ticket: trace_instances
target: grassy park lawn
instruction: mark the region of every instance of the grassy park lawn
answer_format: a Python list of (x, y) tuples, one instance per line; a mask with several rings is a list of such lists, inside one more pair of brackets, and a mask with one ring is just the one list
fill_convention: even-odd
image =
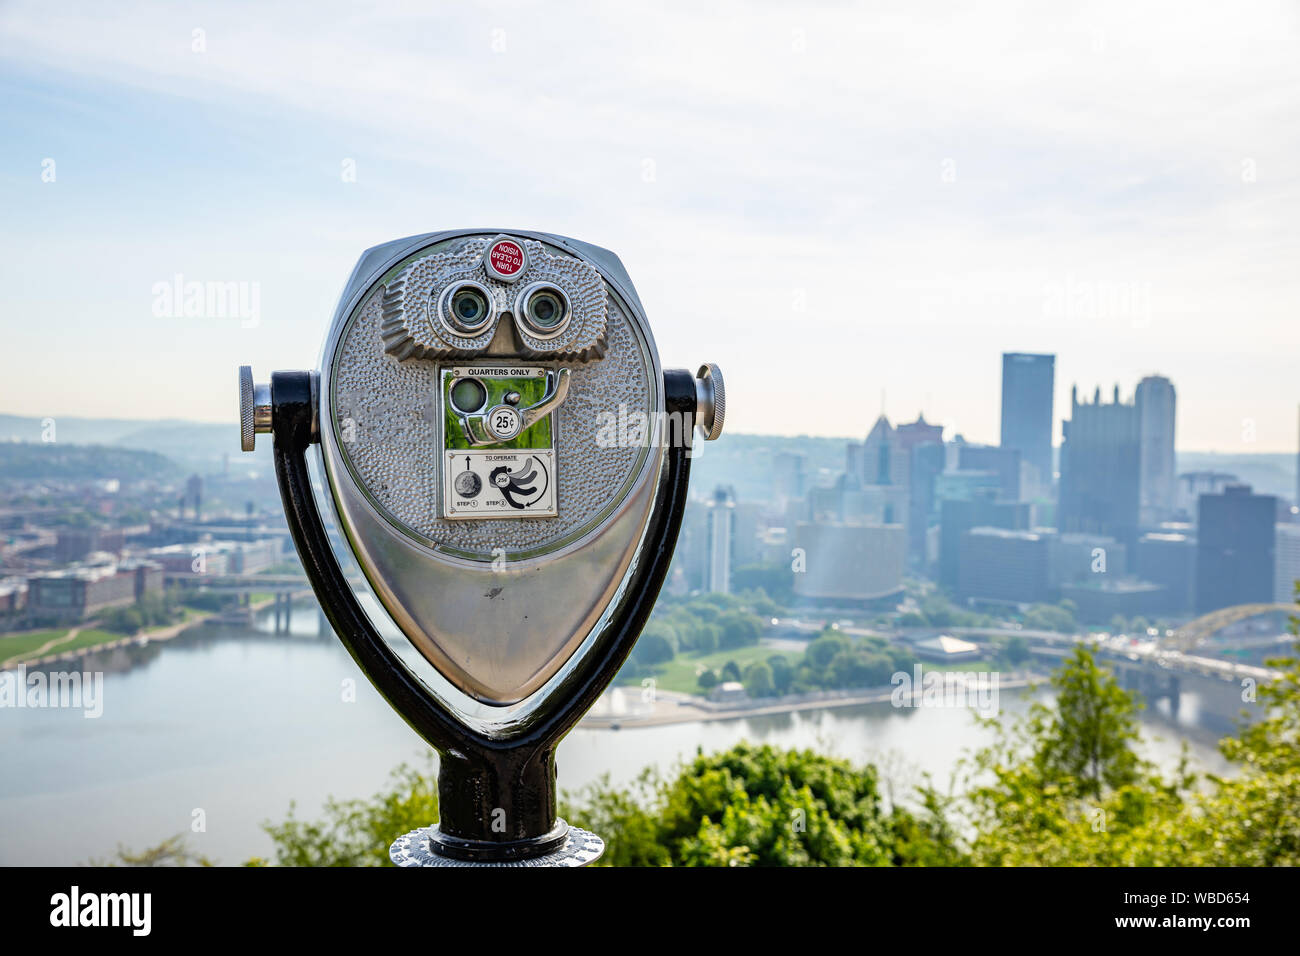
[(82, 629), (72, 640), (63, 641), (37, 653), (45, 644), (69, 634), (70, 628), (62, 628), (0, 636), (0, 664), (29, 658), (33, 659), (91, 647), (122, 639), (129, 635), (93, 628)]
[(85, 648), (123, 639), (130, 635), (97, 629), (83, 629), (70, 641), (58, 645), (51, 649), (48, 653), (56, 654)]
[(29, 654), (45, 644), (55, 639), (67, 635), (69, 628), (21, 632), (12, 634), (0, 635), (0, 665), (10, 659), (20, 657)]
[(996, 660), (971, 660), (959, 662), (945, 662), (921, 660), (920, 663), (924, 671), (963, 672), (978, 672), (999, 671), (1003, 669)]
[(749, 664), (760, 661), (766, 661), (773, 656), (784, 656), (794, 665), (802, 658), (802, 652), (778, 650), (760, 645), (751, 645), (701, 655), (692, 653), (679, 654), (673, 660), (660, 665), (656, 670), (655, 679), (660, 688), (676, 692), (698, 694), (704, 693), (697, 683), (697, 674), (705, 667), (720, 672), (727, 661), (735, 661), (742, 673)]

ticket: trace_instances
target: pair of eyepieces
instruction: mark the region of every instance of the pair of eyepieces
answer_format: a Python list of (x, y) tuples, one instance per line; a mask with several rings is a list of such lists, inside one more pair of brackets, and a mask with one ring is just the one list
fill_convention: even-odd
[[(551, 339), (565, 330), (571, 318), (571, 306), (565, 293), (555, 285), (545, 282), (535, 282), (521, 289), (515, 300), (513, 314), (526, 332), (537, 339)], [(457, 335), (476, 335), (488, 328), (497, 317), (494, 300), (487, 288), (473, 280), (462, 280), (449, 287), (440, 299), (439, 314), (443, 322)]]

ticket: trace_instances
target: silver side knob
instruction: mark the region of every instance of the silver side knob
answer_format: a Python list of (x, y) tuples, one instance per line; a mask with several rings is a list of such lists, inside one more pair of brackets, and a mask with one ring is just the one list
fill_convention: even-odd
[(706, 441), (716, 440), (721, 434), (724, 426), (726, 405), (724, 380), (720, 369), (716, 364), (708, 363), (701, 366), (696, 375), (697, 415), (697, 425)]
[(271, 406), (270, 385), (254, 385), (251, 366), (239, 366), (240, 420), (240, 432), (241, 450), (247, 452), (254, 451), (256, 434), (266, 434), (271, 432)]

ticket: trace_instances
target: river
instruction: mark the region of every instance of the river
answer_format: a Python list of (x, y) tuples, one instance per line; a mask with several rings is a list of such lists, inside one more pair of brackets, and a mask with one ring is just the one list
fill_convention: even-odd
[[(393, 766), (422, 760), (426, 747), (372, 690), (333, 635), (317, 636), (318, 611), (313, 604), (295, 607), (289, 636), (273, 635), (268, 611), (251, 627), (199, 626), (171, 640), (88, 658), (86, 667), (103, 670), (103, 715), (89, 719), (77, 708), (0, 708), (0, 865), (76, 864), (109, 857), (118, 845), (138, 850), (183, 833), (191, 848), (227, 865), (272, 852), (261, 822), (282, 820), (294, 800), (300, 817), (313, 818), (327, 797), (366, 797), (380, 789)], [(630, 781), (648, 764), (668, 771), (699, 748), (711, 753), (745, 739), (787, 747), (809, 747), (859, 763), (877, 762), (899, 794), (926, 772), (945, 785), (960, 756), (989, 739), (968, 710), (934, 708), (894, 709), (888, 703), (770, 716), (614, 730), (576, 728), (562, 744), (557, 757), (561, 789), (573, 792), (607, 773), (616, 784)], [(1195, 704), (1185, 701), (1176, 722), (1159, 708), (1143, 716), (1145, 746), (1156, 761), (1171, 766), (1184, 739), (1201, 769), (1227, 770), (1214, 745), (1216, 734), (1198, 727)], [(1003, 692), (1001, 710), (1012, 714), (1026, 707), (1018, 692)], [(355, 681), (355, 696), (341, 693), (346, 680)]]

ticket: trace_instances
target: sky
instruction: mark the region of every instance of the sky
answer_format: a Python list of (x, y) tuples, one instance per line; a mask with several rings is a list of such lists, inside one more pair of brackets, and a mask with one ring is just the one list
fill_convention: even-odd
[[(1055, 352), (1057, 439), (1072, 385), (1130, 396), (1142, 375), (1166, 374), (1178, 390), (1178, 448), (1239, 453), (1295, 450), (1300, 382), (1300, 7), (1293, 3), (669, 3), (154, 4), (0, 1), (0, 412), (33, 416), (168, 417), (236, 423), (236, 366), (250, 363), (260, 381), (274, 369), (314, 367), (336, 298), (363, 249), (402, 236), (461, 226), (539, 229), (580, 238), (617, 252), (638, 288), (666, 366), (722, 366), (732, 432), (864, 436), (882, 409), (894, 421), (924, 416), (973, 441), (998, 442), (1002, 351)], [(164, 297), (180, 281), (237, 284), (247, 299), (240, 315), (188, 315)]]

